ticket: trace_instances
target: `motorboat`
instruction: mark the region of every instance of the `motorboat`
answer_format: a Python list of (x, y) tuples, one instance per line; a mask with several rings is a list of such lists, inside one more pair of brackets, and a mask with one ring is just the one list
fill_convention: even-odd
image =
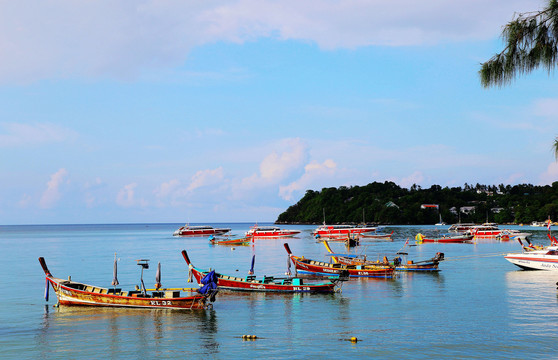
[(367, 226), (341, 225), (322, 225), (316, 229), (312, 232), (313, 236), (319, 238), (336, 238), (347, 237), (350, 235), (357, 235), (364, 234), (377, 231), (377, 227)]
[(415, 236), (417, 243), (469, 243), (473, 240), (474, 236), (469, 234), (459, 234), (453, 235), (453, 234), (438, 236), (439, 237), (426, 236), (420, 233)]
[(498, 225), (494, 224), (484, 224), (472, 228), (472, 229), (468, 230), (467, 232), (473, 235), (478, 238), (485, 237), (495, 237), (501, 234), (503, 230), (499, 229)]
[(524, 240), (528, 238), (527, 237), (533, 235), (530, 233), (525, 232), (521, 232), (518, 230), (504, 229), (495, 237), (498, 239), (502, 241), (507, 241), (509, 240), (520, 239)]
[(261, 226), (255, 225), (248, 230), (244, 235), (248, 238), (276, 238), (291, 237), (296, 235), (301, 232), (300, 230), (286, 229), (281, 229), (276, 226)]
[(192, 226), (187, 224), (177, 229), (173, 234), (173, 236), (200, 236), (215, 235), (219, 235), (226, 234), (232, 230), (229, 228), (214, 228), (208, 225), (202, 225)]
[(547, 246), (549, 247), (529, 251), (525, 251), (521, 253), (510, 253), (505, 255), (505, 259), (523, 269), (528, 270), (541, 270), (558, 271), (558, 246)]
[(456, 223), (458, 224), (454, 224), (449, 227), (448, 231), (453, 232), (465, 232), (470, 230), (475, 227), (479, 226), (478, 224), (472, 223)]

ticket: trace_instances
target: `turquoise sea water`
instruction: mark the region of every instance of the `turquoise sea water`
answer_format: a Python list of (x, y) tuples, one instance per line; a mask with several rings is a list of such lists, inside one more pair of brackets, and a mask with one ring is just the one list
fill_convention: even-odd
[[(114, 252), (120, 259), (118, 264), (120, 287), (130, 289), (139, 283), (140, 269), (134, 260), (145, 258), (150, 259), (151, 268), (143, 273), (146, 286), (153, 287), (157, 262), (161, 262), (163, 287), (190, 287), (187, 281), (188, 269), (179, 251), (186, 248), (194, 265), (204, 268), (215, 268), (222, 273), (245, 276), (255, 253), (257, 275), (283, 275), (287, 268), (287, 256), (282, 244), (287, 241), (296, 255), (325, 260), (325, 248), (310, 236), (315, 226), (283, 226), (302, 230), (300, 236), (291, 239), (257, 240), (253, 246), (235, 248), (209, 245), (207, 239), (173, 237), (171, 233), (183, 224), (133, 224), (129, 225), (78, 225), (0, 226), (0, 243), (3, 275), (0, 287), (2, 298), (0, 330), (0, 358), (60, 359), (71, 358), (210, 358), (214, 359), (266, 357), (271, 359), (334, 358), (422, 359), (443, 358), (476, 359), (542, 359), (557, 358), (558, 323), (557, 272), (523, 271), (506, 261), (500, 254), (521, 250), (518, 243), (482, 240), (474, 244), (426, 244), (406, 248), (408, 259), (420, 260), (430, 258), (438, 251), (444, 252), (447, 260), (441, 263), (439, 274), (402, 274), (393, 280), (373, 279), (354, 279), (344, 284), (342, 293), (332, 295), (219, 293), (212, 310), (194, 311), (166, 311), (67, 307), (55, 308), (56, 298), (51, 288), (49, 303), (44, 300), (45, 278), (37, 258), (42, 255), (54, 276), (106, 287), (111, 287)], [(393, 255), (410, 238), (412, 243), (417, 232), (435, 228), (398, 226), (385, 228), (394, 232), (394, 242), (379, 243), (367, 242), (355, 250), (373, 256)], [(526, 227), (516, 228), (534, 233), (533, 242), (547, 244), (545, 230)], [(253, 224), (211, 224), (233, 228), (233, 234), (242, 235)], [(255, 341), (241, 340), (245, 333), (259, 336)], [(345, 340), (353, 336), (361, 340), (355, 344)], [(341, 245), (333, 244), (334, 250), (342, 251)]]

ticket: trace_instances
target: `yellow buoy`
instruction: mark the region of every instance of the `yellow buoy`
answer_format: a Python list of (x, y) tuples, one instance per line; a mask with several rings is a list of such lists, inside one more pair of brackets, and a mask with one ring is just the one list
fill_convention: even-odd
[(256, 335), (242, 335), (242, 339), (245, 340), (254, 340), (258, 338)]
[(355, 337), (351, 337), (350, 340), (353, 344), (354, 343), (358, 342), (358, 339)]

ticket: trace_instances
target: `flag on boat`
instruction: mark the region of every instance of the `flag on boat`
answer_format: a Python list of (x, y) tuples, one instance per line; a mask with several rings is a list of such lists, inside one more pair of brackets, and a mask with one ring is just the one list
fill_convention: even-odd
[(432, 208), (438, 209), (439, 207), (439, 205), (437, 204), (422, 204), (421, 207), (421, 209)]

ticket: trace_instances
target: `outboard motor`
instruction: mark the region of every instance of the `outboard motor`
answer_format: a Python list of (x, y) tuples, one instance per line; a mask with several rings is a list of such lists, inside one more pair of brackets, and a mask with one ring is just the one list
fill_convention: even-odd
[(444, 259), (444, 253), (441, 252), (437, 252), (434, 258), (433, 257), (433, 261), (443, 261)]

